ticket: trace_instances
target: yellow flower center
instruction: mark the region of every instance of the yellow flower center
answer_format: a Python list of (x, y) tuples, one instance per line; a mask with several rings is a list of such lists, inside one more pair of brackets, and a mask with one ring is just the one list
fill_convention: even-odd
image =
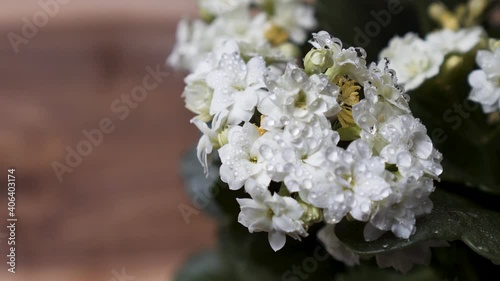
[(356, 125), (352, 115), (352, 107), (359, 102), (359, 91), (361, 87), (355, 80), (349, 79), (345, 77), (341, 77), (336, 79), (336, 83), (340, 88), (339, 103), (342, 109), (338, 115), (338, 119), (340, 123), (343, 128), (351, 127)]
[(307, 106), (307, 97), (305, 93), (301, 90), (298, 94), (298, 96), (294, 104), (296, 108), (298, 108), (305, 109)]
[(287, 31), (284, 28), (277, 25), (273, 24), (265, 31), (265, 37), (269, 43), (273, 46), (278, 46), (284, 43), (289, 40), (289, 35)]

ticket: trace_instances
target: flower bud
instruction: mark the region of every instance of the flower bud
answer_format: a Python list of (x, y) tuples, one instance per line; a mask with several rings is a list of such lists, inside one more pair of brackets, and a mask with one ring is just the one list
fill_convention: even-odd
[(304, 212), (301, 218), (302, 223), (303, 222), (304, 226), (310, 226), (317, 223), (321, 222), (323, 219), (323, 215), (322, 210), (311, 205), (306, 203), (299, 199), (298, 201), (301, 206), (304, 210)]
[(308, 53), (304, 59), (304, 64), (306, 73), (311, 74), (316, 74), (325, 72), (329, 68), (333, 66), (334, 62), (331, 56), (331, 51), (324, 49), (313, 49)]

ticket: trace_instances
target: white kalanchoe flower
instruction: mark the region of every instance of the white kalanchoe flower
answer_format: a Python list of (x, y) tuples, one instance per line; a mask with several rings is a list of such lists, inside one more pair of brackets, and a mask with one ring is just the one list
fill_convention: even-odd
[(500, 111), (500, 47), (492, 51), (484, 50), (477, 51), (476, 60), (481, 69), (473, 71), (470, 75), (468, 79), (472, 89), (469, 95), (469, 99), (478, 103), (482, 106), (484, 113), (490, 113)]
[(300, 3), (294, 3), (294, 1), (276, 1), (274, 9), (274, 14), (270, 22), (271, 25), (276, 25), (284, 29), (288, 32), (291, 41), (297, 44), (303, 44), (307, 39), (307, 32), (316, 27), (317, 23), (314, 13), (314, 7)]
[(433, 147), (432, 141), (428, 135), (425, 126), (420, 123), (419, 120), (410, 115), (401, 115), (380, 125), (378, 135), (389, 144), (381, 150), (380, 155), (386, 159), (387, 163), (391, 164), (395, 164), (398, 168), (399, 173), (406, 177), (412, 176), (416, 178), (419, 178), (426, 174), (436, 178), (442, 173), (443, 169), (439, 163), (442, 157), (440, 153)]
[(280, 140), (284, 142), (285, 146), (282, 150), (281, 156), (284, 162), (284, 166), (287, 173), (284, 178), (284, 182), (289, 192), (298, 192), (304, 202), (308, 202), (309, 193), (315, 185), (316, 180), (323, 178), (326, 171), (325, 163), (327, 162), (325, 152), (328, 148), (337, 144), (339, 140), (339, 134), (331, 129), (329, 123), (326, 118), (316, 117), (308, 123), (304, 123), (296, 120), (290, 121), (286, 127)]
[(396, 76), (394, 71), (388, 68), (388, 61), (384, 59), (378, 64), (372, 63), (369, 68), (370, 78), (364, 84), (364, 90), (365, 98), (353, 106), (353, 118), (358, 126), (366, 131), (360, 134), (364, 140), (372, 139), (372, 136), (368, 136), (364, 133), (369, 132), (376, 131), (381, 124), (402, 114), (406, 114), (411, 113), (408, 102), (409, 98), (404, 92), (404, 87), (398, 84)]
[(236, 125), (228, 130), (228, 143), (219, 149), (219, 154), (222, 164), (220, 168), (220, 174), (221, 180), (227, 183), (232, 190), (237, 190), (246, 185), (249, 179), (253, 179), (261, 186), (267, 187), (271, 180), (266, 171), (266, 165), (265, 158), (260, 155), (259, 149), (260, 145), (257, 142), (260, 137), (258, 129), (255, 125), (247, 122), (241, 127)]
[(414, 90), (424, 83), (424, 81), (437, 75), (444, 60), (444, 53), (430, 44), (419, 38), (417, 34), (413, 33), (409, 33), (402, 37), (396, 37), (391, 40), (388, 47), (380, 53), (380, 59), (387, 58), (390, 62), (390, 67), (396, 71), (400, 83), (404, 84), (407, 90)]
[(443, 29), (435, 32), (429, 33), (426, 37), (426, 41), (435, 48), (446, 54), (451, 53), (457, 53), (462, 54), (466, 53), (470, 51), (479, 44), (483, 37), (485, 33), (484, 29), (481, 27), (471, 27), (473, 28), (462, 29), (455, 31), (447, 29)]
[(412, 176), (408, 177), (404, 177), (396, 174), (396, 179), (390, 183), (392, 191), (389, 197), (377, 203), (369, 223), (365, 227), (364, 235), (366, 241), (372, 241), (377, 239), (387, 231), (391, 231), (399, 238), (407, 239), (416, 232), (416, 219), (423, 215), (429, 214), (432, 210), (433, 206), (432, 202), (428, 197), (435, 189), (432, 177), (425, 176), (418, 179)]
[[(210, 23), (206, 23), (200, 20), (194, 20), (192, 23), (187, 20), (182, 20), (179, 24), (177, 30), (177, 38), (176, 43), (167, 61), (172, 66), (178, 69), (194, 71), (199, 63), (211, 52), (215, 52), (228, 40), (249, 44), (256, 47), (249, 51), (249, 56), (253, 54), (257, 51), (262, 51), (264, 56), (270, 52), (270, 50), (264, 51), (268, 43), (264, 35), (268, 21), (266, 13), (261, 12), (253, 16), (249, 9), (237, 9), (216, 18)], [(278, 48), (273, 48), (272, 56), (276, 57), (281, 57), (288, 60), (290, 58), (284, 54), (280, 56), (281, 52)]]
[(262, 88), (265, 88), (264, 77), (266, 73), (266, 68), (264, 60), (260, 57), (254, 57), (247, 63), (245, 63), (238, 52), (226, 53), (222, 55), (217, 67), (212, 73), (208, 74), (206, 79), (209, 86), (214, 89), (210, 111), (210, 115), (215, 115), (222, 111), (229, 110), (228, 124), (236, 125), (244, 121), (249, 121), (253, 115), (255, 108), (259, 102), (259, 96), (264, 95)]
[[(340, 253), (332, 255), (351, 264), (358, 262), (357, 256), (345, 251), (336, 238), (324, 234), (345, 217), (367, 223), (364, 234), (366, 240), (374, 240), (387, 231), (392, 231), (398, 237), (407, 238), (415, 232), (417, 217), (431, 212), (432, 206), (429, 196), (434, 189), (434, 181), (441, 173), (441, 154), (435, 150), (424, 126), (411, 113), (403, 87), (404, 77), (421, 84), (434, 69), (438, 70), (444, 56), (440, 51), (433, 52), (413, 35), (397, 40), (404, 41), (406, 50), (415, 49), (418, 58), (414, 61), (401, 58), (399, 64), (405, 66), (402, 82), (385, 59), (367, 66), (365, 51), (359, 48), (343, 48), (340, 40), (323, 31), (313, 35), (313, 48), (304, 59), (305, 71), (292, 63), (286, 64), (270, 46), (274, 43), (260, 27), (268, 27), (267, 19), (259, 15), (242, 19), (236, 18), (241, 11), (237, 9), (218, 16), (211, 25), (224, 32), (211, 43), (214, 48), (186, 80), (186, 106), (198, 115), (193, 121), (203, 133), (198, 146), (198, 157), (205, 167), (210, 154), (217, 149), (221, 161), (220, 178), (233, 190), (244, 188), (252, 199), (237, 199), (241, 207), (239, 222), (249, 228), (250, 232), (267, 231), (272, 248), (279, 251), (285, 243), (287, 235), (295, 239), (306, 236), (308, 227), (322, 220), (328, 225), (319, 235), (330, 251), (337, 249)], [(275, 21), (280, 15), (278, 10), (269, 11), (271, 23), (278, 27), (271, 31), (288, 41), (295, 23), (289, 22), (280, 27)], [(274, 5), (302, 6), (298, 1), (279, 0)], [(247, 35), (248, 27), (242, 23), (257, 22), (259, 27)], [(440, 58), (434, 66), (434, 53), (440, 53)], [(236, 22), (236, 26), (222, 26), (232, 21)], [(280, 187), (279, 193), (273, 193), (274, 187)], [(237, 40), (226, 40), (226, 35)], [(210, 126), (204, 122), (213, 119)], [(264, 44), (257, 43), (263, 38)], [(282, 9), (285, 14), (291, 11)]]
[[(256, 11), (250, 7), (250, 0), (199, 0), (202, 11), (216, 17), (208, 23), (198, 19), (192, 22), (184, 20), (178, 24), (176, 44), (166, 62), (175, 68), (193, 71), (197, 65), (208, 53), (216, 50), (218, 45), (227, 40), (236, 40), (241, 46), (242, 57), (249, 58), (259, 55), (272, 62), (291, 62), (299, 55), (298, 46), (288, 43), (288, 39), (295, 43), (302, 44), (305, 40), (306, 30), (313, 28), (315, 24), (313, 9), (310, 5), (305, 5), (296, 1), (279, 1), (274, 4), (278, 7), (274, 15), (269, 15), (264, 11)], [(273, 33), (273, 28), (277, 28), (278, 34)], [(276, 35), (282, 39), (274, 38)]]
[(242, 8), (247, 8), (250, 4), (252, 0), (197, 0), (199, 7), (210, 14), (216, 16)]
[(197, 64), (203, 60), (206, 54), (212, 50), (214, 42), (217, 37), (217, 30), (212, 26), (207, 24), (200, 20), (196, 20), (191, 22), (183, 18), (178, 24), (176, 36), (176, 43), (170, 55), (167, 60), (167, 63), (177, 69), (189, 70), (192, 71), (196, 68)]
[(383, 99), (383, 102), (387, 102), (389, 103), (398, 109), (403, 113), (410, 113), (409, 102), (409, 97), (404, 92), (404, 86), (399, 84), (396, 72), (390, 68), (388, 59), (382, 59), (378, 64), (372, 63), (369, 68), (369, 72), (371, 75), (369, 81), (365, 82), (364, 88), (365, 98), (371, 99), (376, 101), (379, 98)]
[(327, 156), (329, 168), (332, 172), (325, 182), (316, 186), (311, 192), (308, 199), (314, 206), (325, 209), (324, 214), (326, 222), (333, 224), (337, 223), (348, 213), (357, 220), (362, 221), (368, 221), (372, 212), (376, 206), (376, 202), (384, 199), (388, 197), (392, 191), (390, 185), (387, 181), (388, 173), (385, 169), (385, 162), (381, 157), (373, 156), (370, 147), (363, 140), (356, 140), (350, 144), (346, 151), (339, 147), (334, 147), (327, 151)]
[(249, 232), (268, 232), (269, 243), (274, 251), (280, 250), (285, 244), (287, 235), (297, 240), (308, 235), (302, 224), (301, 218), (305, 211), (296, 200), (290, 197), (283, 197), (274, 192), (273, 196), (267, 189), (252, 183), (253, 187), (248, 191), (253, 199), (237, 199), (241, 209), (238, 220), (241, 224), (249, 228)]
[(258, 106), (258, 111), (267, 116), (264, 125), (265, 129), (279, 128), (284, 126), (283, 122), (292, 119), (308, 122), (315, 116), (333, 116), (341, 109), (337, 101), (338, 91), (338, 87), (331, 84), (326, 76), (322, 75), (314, 75), (310, 77), (301, 69), (292, 64), (288, 64), (284, 75), (279, 77), (269, 76), (266, 79), (266, 84), (270, 94), (262, 100)]
[(211, 23), (218, 31), (217, 40), (232, 40), (246, 42), (255, 45), (260, 45), (266, 43), (265, 32), (268, 21), (267, 15), (263, 12), (258, 12), (257, 14), (253, 14), (250, 9), (244, 8), (242, 9), (238, 9), (218, 17)]

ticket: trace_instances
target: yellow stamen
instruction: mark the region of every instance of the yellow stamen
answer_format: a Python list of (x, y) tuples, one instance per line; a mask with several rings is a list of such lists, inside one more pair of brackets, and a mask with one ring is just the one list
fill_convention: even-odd
[(341, 111), (338, 115), (338, 119), (342, 127), (345, 128), (350, 127), (356, 125), (352, 115), (352, 107), (359, 102), (359, 92), (358, 92), (361, 88), (356, 81), (343, 77), (335, 79), (337, 80), (336, 84), (340, 87), (339, 103), (341, 107)]
[(272, 46), (278, 46), (285, 42), (289, 40), (289, 35), (287, 31), (284, 28), (277, 25), (273, 24), (265, 31), (265, 37)]

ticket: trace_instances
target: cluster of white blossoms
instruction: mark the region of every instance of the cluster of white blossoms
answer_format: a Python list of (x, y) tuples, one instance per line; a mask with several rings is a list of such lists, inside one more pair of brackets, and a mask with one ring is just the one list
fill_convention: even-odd
[(284, 247), (287, 235), (295, 240), (307, 236), (310, 225), (321, 223), (331, 227), (345, 219), (366, 222), (365, 237), (367, 241), (375, 240), (386, 231), (392, 231), (397, 237), (408, 238), (416, 231), (416, 218), (431, 211), (432, 203), (428, 197), (434, 189), (434, 182), (442, 172), (441, 155), (434, 147), (424, 127), (419, 120), (412, 116), (404, 90), (398, 83), (395, 71), (389, 69), (387, 59), (367, 66), (365, 50), (358, 48), (343, 48), (341, 41), (322, 30), (310, 42), (314, 48), (304, 57), (305, 70), (293, 63), (271, 62), (261, 56), (246, 56), (237, 40), (227, 40), (212, 52), (208, 53), (187, 78), (184, 95), (188, 108), (199, 114), (192, 121), (203, 134), (197, 147), (199, 160), (206, 168), (212, 155), (217, 152), (221, 162), (220, 177), (233, 190), (244, 189), (250, 198), (238, 199), (241, 209), (238, 220), (252, 232), (268, 232), (270, 245), (276, 251)]
[(471, 89), (469, 99), (480, 104), (486, 114), (500, 111), (500, 50), (498, 42), (493, 39), (489, 49), (482, 49), (487, 35), (481, 27), (473, 27), (456, 30), (444, 29), (430, 33), (426, 36), (425, 40), (420, 38), (414, 33), (409, 33), (402, 37), (396, 37), (391, 40), (388, 47), (380, 53), (380, 58), (384, 58), (390, 61), (390, 67), (397, 72), (399, 81), (408, 90), (414, 90), (421, 86), (425, 81), (438, 75), (442, 70), (442, 66), (449, 55), (463, 55), (476, 50), (476, 61), (480, 69), (471, 72), (468, 79)]
[(425, 40), (420, 38), (416, 33), (409, 33), (402, 37), (396, 37), (391, 40), (388, 47), (380, 53), (380, 58), (387, 58), (390, 62), (390, 67), (394, 69), (398, 74), (399, 82), (403, 84), (407, 90), (413, 90), (417, 88), (421, 85), (428, 79), (435, 77), (439, 73), (446, 56), (456, 54), (465, 54), (476, 48), (486, 34), (481, 27), (473, 27), (471, 28), (466, 28), (455, 31), (447, 29), (444, 29), (430, 33), (426, 36)]
[(247, 57), (262, 56), (269, 61), (293, 61), (296, 57), (298, 52), (297, 45), (305, 43), (308, 31), (316, 26), (313, 7), (302, 0), (198, 0), (202, 18), (193, 21), (183, 20), (178, 24), (176, 45), (167, 62), (175, 68), (187, 70), (192, 72), (196, 70), (198, 64), (211, 52), (216, 49), (227, 40), (234, 40), (238, 42), (242, 56)]
[(496, 46), (491, 46), (490, 50), (481, 50), (477, 52), (476, 61), (480, 68), (480, 69), (472, 72), (469, 76), (469, 83), (472, 88), (468, 99), (480, 103), (485, 113), (491, 113), (500, 111), (500, 46), (497, 42)]

